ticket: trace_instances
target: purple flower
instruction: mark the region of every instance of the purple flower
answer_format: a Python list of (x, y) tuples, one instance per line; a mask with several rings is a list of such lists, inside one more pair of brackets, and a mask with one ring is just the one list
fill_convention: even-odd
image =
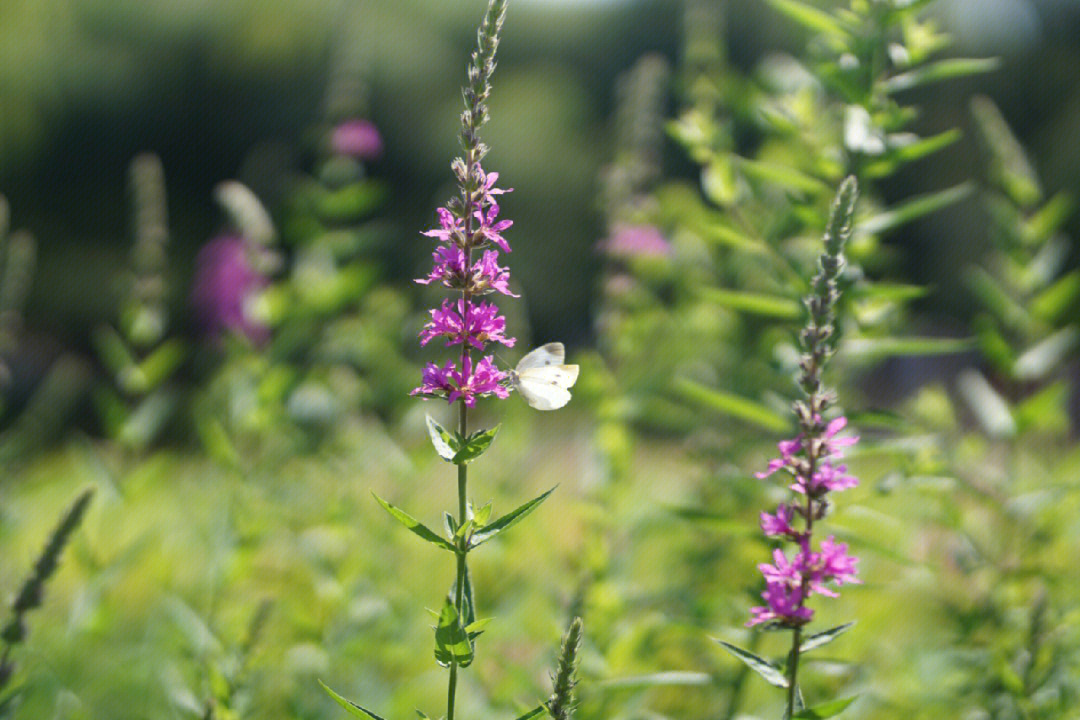
[[(768, 586), (764, 596), (768, 605), (752, 608), (748, 626), (770, 621), (793, 627), (803, 624), (812, 617), (812, 612), (802, 605), (813, 593), (835, 598), (837, 594), (828, 584), (857, 583), (856, 570), (857, 559), (847, 555), (847, 545), (835, 542), (832, 536), (823, 541), (819, 552), (812, 551), (809, 519), (822, 517), (827, 506), (824, 497), (830, 492), (856, 487), (858, 480), (847, 473), (846, 465), (837, 464), (845, 449), (855, 444), (859, 438), (837, 436), (847, 423), (846, 417), (838, 417), (823, 426), (821, 417), (813, 415), (809, 441), (804, 434), (777, 444), (781, 456), (770, 461), (765, 472), (754, 473), (761, 480), (781, 470), (793, 477), (790, 489), (803, 496), (798, 505), (781, 503), (775, 514), (760, 513), (760, 524), (765, 536), (783, 538), (797, 543), (799, 549), (791, 559), (780, 549), (773, 550), (773, 564), (763, 563), (758, 566)], [(805, 529), (801, 531), (792, 526), (796, 513), (809, 520)]]
[(410, 394), (414, 395), (418, 394), (445, 397), (450, 404), (460, 398), (469, 407), (474, 407), (477, 397), (493, 395), (505, 400), (509, 395), (509, 389), (503, 384), (508, 375), (494, 366), (493, 357), (487, 356), (474, 365), (470, 356), (466, 354), (463, 358), (461, 370), (451, 360), (441, 367), (431, 362), (423, 369), (421, 386), (413, 390)]
[(474, 217), (479, 224), (475, 231), (475, 235), (483, 242), (489, 242), (496, 245), (505, 252), (510, 252), (511, 250), (507, 242), (501, 233), (512, 226), (513, 222), (508, 220), (496, 221), (500, 210), (497, 203), (491, 202), (486, 213), (481, 210), (475, 211)]
[(248, 245), (243, 238), (236, 236), (221, 236), (210, 241), (201, 248), (197, 256), (191, 298), (195, 314), (204, 332), (215, 339), (229, 332), (240, 333), (256, 344), (262, 344), (269, 340), (269, 328), (249, 312), (251, 300), (267, 283), (267, 279), (253, 268), (250, 262)]
[(499, 173), (486, 173), (478, 163), (466, 168), (464, 161), (459, 160), (453, 165), (462, 189), (462, 197), (437, 211), (439, 227), (421, 233), (441, 243), (433, 253), (433, 267), (427, 277), (415, 280), (421, 284), (438, 283), (461, 294), (453, 300), (446, 300), (430, 311), (431, 319), (420, 332), (421, 346), (438, 337), (446, 338), (446, 346), (463, 345), (460, 370), (453, 361), (441, 366), (431, 363), (423, 371), (421, 385), (411, 393), (443, 397), (451, 404), (460, 398), (469, 408), (474, 405), (477, 397), (491, 395), (501, 398), (508, 398), (509, 391), (505, 384), (508, 374), (496, 368), (492, 357), (487, 356), (474, 363), (470, 350), (482, 351), (491, 341), (512, 347), (516, 339), (506, 336), (506, 321), (493, 303), (473, 300), (477, 296), (495, 293), (516, 297), (510, 290), (508, 269), (498, 264), (499, 251), (510, 252), (510, 246), (501, 233), (513, 225), (510, 220), (497, 220), (500, 209), (495, 197), (510, 191), (495, 187)]
[(799, 533), (797, 533), (791, 524), (793, 517), (793, 513), (789, 505), (781, 504), (778, 508), (775, 516), (763, 511), (760, 516), (760, 523), (762, 530), (766, 536), (771, 537), (782, 536), (794, 539), (798, 537)]
[(626, 258), (642, 256), (666, 256), (671, 254), (671, 245), (663, 236), (657, 228), (651, 225), (636, 225), (618, 224), (613, 229), (611, 236), (602, 240), (599, 246), (601, 250), (615, 257)]
[(761, 596), (766, 602), (767, 606), (755, 606), (751, 608), (751, 619), (745, 625), (752, 626), (767, 622), (776, 621), (789, 625), (801, 625), (812, 619), (813, 610), (805, 606), (803, 592), (800, 588), (778, 583), (769, 583)]
[(430, 310), (432, 319), (420, 333), (421, 345), (425, 345), (436, 337), (446, 336), (446, 346), (467, 343), (480, 351), (487, 342), (498, 342), (510, 348), (516, 343), (514, 338), (505, 336), (505, 317), (498, 315), (498, 308), (492, 303), (481, 302), (476, 304), (460, 298), (454, 303), (445, 299), (440, 308)]
[(435, 238), (441, 242), (449, 244), (455, 244), (460, 247), (464, 245), (465, 241), (464, 234), (464, 225), (463, 221), (456, 217), (446, 208), (438, 208), (436, 212), (439, 218), (440, 228), (427, 231), (421, 233), (422, 235)]
[(456, 245), (438, 247), (433, 254), (433, 268), (427, 278), (419, 278), (414, 281), (426, 285), (437, 281), (449, 288), (464, 290), (471, 295), (480, 295), (492, 292), (498, 292), (511, 297), (520, 297), (509, 290), (509, 269), (497, 265), (498, 253), (492, 250), (484, 251), (480, 260), (470, 265), (466, 253)]
[(363, 160), (374, 160), (381, 156), (383, 151), (383, 142), (377, 128), (372, 122), (362, 119), (350, 119), (339, 124), (331, 131), (330, 144), (334, 153), (348, 156)]

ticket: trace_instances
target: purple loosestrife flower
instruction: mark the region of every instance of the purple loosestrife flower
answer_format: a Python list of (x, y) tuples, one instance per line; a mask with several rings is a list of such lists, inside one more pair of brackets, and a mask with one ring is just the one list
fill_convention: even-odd
[(216, 340), (229, 331), (242, 334), (254, 343), (263, 344), (269, 340), (269, 329), (258, 319), (252, 316), (250, 309), (252, 299), (267, 283), (267, 278), (257, 271), (250, 262), (248, 242), (237, 236), (222, 236), (212, 240), (202, 247), (197, 256), (191, 299), (196, 316), (204, 332)]
[(432, 319), (420, 333), (421, 345), (425, 345), (435, 337), (446, 336), (446, 347), (458, 344), (466, 343), (481, 351), (487, 342), (498, 342), (508, 347), (512, 347), (516, 339), (504, 337), (506, 318), (497, 314), (498, 309), (494, 304), (482, 302), (475, 304), (460, 298), (455, 304), (448, 300), (444, 300), (441, 307), (430, 311)]
[[(819, 258), (819, 272), (812, 280), (812, 291), (804, 301), (810, 315), (800, 334), (803, 350), (798, 381), (806, 397), (793, 405), (801, 432), (794, 438), (777, 443), (780, 457), (770, 460), (765, 470), (754, 475), (763, 480), (779, 472), (791, 477), (789, 489), (796, 494), (789, 503), (781, 504), (774, 514), (761, 512), (760, 523), (763, 534), (795, 544), (795, 552), (790, 555), (780, 548), (773, 550), (773, 562), (758, 565), (767, 585), (762, 595), (766, 605), (753, 607), (747, 626), (769, 623), (794, 629), (789, 684), (795, 686), (801, 627), (812, 619), (814, 611), (805, 605), (810, 596), (838, 597), (833, 587), (857, 582), (856, 558), (847, 555), (847, 546), (830, 536), (815, 549), (813, 538), (814, 523), (824, 518), (829, 507), (828, 493), (854, 488), (858, 482), (841, 462), (845, 450), (859, 441), (857, 437), (840, 435), (848, 423), (843, 415), (826, 422), (822, 417), (834, 401), (833, 394), (822, 386), (822, 369), (832, 353), (836, 302), (840, 295), (836, 283), (844, 267), (843, 246), (849, 236), (856, 191), (853, 179), (844, 182), (833, 206), (825, 236), (825, 251)], [(789, 713), (795, 699), (789, 692)]]
[(509, 391), (504, 382), (508, 375), (494, 366), (493, 360), (490, 356), (482, 358), (474, 367), (470, 356), (464, 355), (461, 371), (453, 361), (449, 361), (441, 367), (434, 363), (429, 363), (422, 372), (422, 385), (412, 391), (412, 395), (421, 394), (435, 396), (445, 396), (450, 404), (461, 398), (467, 407), (474, 407), (478, 396), (493, 395), (505, 400), (509, 395)]
[(376, 126), (371, 121), (356, 118), (344, 121), (333, 128), (330, 138), (331, 148), (335, 154), (349, 156), (361, 160), (374, 160), (381, 156), (383, 151), (383, 142)]
[(446, 337), (446, 346), (463, 345), (460, 365), (452, 362), (440, 366), (432, 363), (423, 371), (421, 384), (412, 394), (445, 397), (450, 404), (461, 398), (467, 407), (474, 407), (477, 397), (491, 395), (501, 398), (509, 397), (505, 384), (508, 374), (495, 368), (493, 356), (485, 356), (474, 363), (469, 350), (483, 351), (488, 343), (496, 342), (512, 348), (516, 339), (505, 335), (506, 321), (494, 303), (482, 301), (474, 302), (472, 298), (494, 292), (516, 297), (509, 289), (509, 271), (498, 264), (499, 250), (509, 253), (510, 247), (502, 233), (512, 225), (512, 220), (498, 220), (500, 209), (494, 198), (511, 190), (495, 187), (499, 173), (486, 173), (477, 161), (470, 170), (459, 161), (453, 165), (464, 188), (463, 195), (437, 211), (439, 227), (421, 233), (440, 242), (433, 254), (433, 268), (427, 277), (415, 280), (421, 284), (439, 283), (462, 294), (455, 300), (443, 300), (439, 307), (430, 310), (431, 319), (420, 332), (421, 346), (438, 337)]

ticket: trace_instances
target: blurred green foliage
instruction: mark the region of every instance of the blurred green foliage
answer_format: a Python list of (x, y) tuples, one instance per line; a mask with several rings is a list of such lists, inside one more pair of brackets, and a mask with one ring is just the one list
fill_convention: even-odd
[[(785, 431), (797, 326), (828, 199), (844, 173), (858, 173), (865, 190), (834, 382), (863, 441), (851, 467), (862, 480), (829, 520), (858, 556), (864, 584), (819, 613), (823, 628), (856, 617), (859, 623), (809, 665), (807, 695), (859, 697), (845, 718), (1070, 718), (1080, 695), (1077, 499), (1077, 213), (1077, 16), (1063, 3), (870, 2), (635, 2), (580, 5), (519, 1), (510, 10), (489, 134), (491, 165), (514, 190), (503, 210), (515, 222), (512, 267), (530, 309), (509, 321), (519, 336), (567, 340), (582, 372), (568, 412), (540, 417), (515, 399), (477, 419), (504, 427), (480, 471), (498, 510), (561, 484), (531, 522), (489, 545), (472, 570), (484, 616), (496, 617), (487, 650), (471, 667), (462, 715), (515, 717), (548, 693), (553, 640), (575, 614), (584, 616), (578, 719), (780, 716), (775, 694), (709, 639), (721, 635), (768, 657), (783, 654), (782, 639), (742, 630), (767, 545), (757, 529), (759, 511), (776, 500), (753, 478)], [(452, 582), (446, 562), (388, 523), (369, 491), (406, 506), (432, 528), (454, 493), (426, 445), (424, 415), (442, 407), (410, 399), (422, 292), (411, 284), (431, 249), (420, 236), (447, 172), (464, 54), (477, 10), (469, 2), (277, 0), (230, 2), (8, 0), (0, 27), (0, 183), (14, 210), (0, 213), (0, 356), (3, 360), (0, 504), (0, 596), (14, 598), (55, 520), (87, 484), (98, 491), (18, 649), (19, 704), (3, 706), (14, 718), (332, 718), (342, 714), (317, 681), (399, 718), (443, 701), (428, 655), (431, 635), (415, 599)], [(273, 327), (272, 343), (202, 344), (186, 309), (194, 250), (223, 227), (244, 231), (245, 220), (214, 208), (212, 189), (227, 178), (239, 178), (269, 210), (275, 266), (258, 310)], [(335, 90), (356, 83), (387, 144), (383, 159), (361, 165), (332, 157), (325, 142), (336, 116)], [(154, 150), (168, 181), (168, 261), (163, 261), (160, 212), (133, 224), (123, 190), (132, 157)], [(1033, 44), (1008, 44), (995, 73), (961, 81), (951, 76), (989, 65), (952, 62), (945, 47), (979, 58), (998, 54), (972, 20), (1037, 10), (1044, 23), (1005, 25)], [(671, 253), (612, 253), (618, 228), (658, 227)], [(168, 420), (125, 431), (144, 402), (166, 388), (178, 402)], [(103, 423), (78, 417), (91, 383)], [(138, 373), (163, 347), (172, 349), (151, 377)], [(105, 324), (98, 356), (91, 365), (91, 335)]]

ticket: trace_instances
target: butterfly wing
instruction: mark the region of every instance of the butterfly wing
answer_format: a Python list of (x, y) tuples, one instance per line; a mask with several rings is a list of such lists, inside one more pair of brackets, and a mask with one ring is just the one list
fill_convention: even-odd
[(579, 369), (577, 365), (560, 365), (529, 368), (515, 372), (513, 378), (514, 386), (531, 407), (545, 411), (558, 409), (566, 405), (572, 397), (569, 389), (577, 380)]
[(520, 373), (528, 370), (564, 364), (565, 359), (565, 348), (563, 344), (558, 342), (553, 342), (533, 349), (522, 358), (517, 365), (516, 372)]

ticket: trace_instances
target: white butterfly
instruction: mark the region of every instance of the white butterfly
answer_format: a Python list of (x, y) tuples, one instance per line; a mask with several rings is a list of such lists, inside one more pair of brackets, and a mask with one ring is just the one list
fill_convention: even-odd
[(565, 359), (565, 349), (562, 343), (554, 342), (538, 347), (526, 354), (509, 374), (512, 387), (518, 391), (530, 406), (536, 409), (545, 411), (558, 409), (566, 405), (572, 397), (568, 388), (573, 387), (578, 377), (580, 366), (563, 364)]

